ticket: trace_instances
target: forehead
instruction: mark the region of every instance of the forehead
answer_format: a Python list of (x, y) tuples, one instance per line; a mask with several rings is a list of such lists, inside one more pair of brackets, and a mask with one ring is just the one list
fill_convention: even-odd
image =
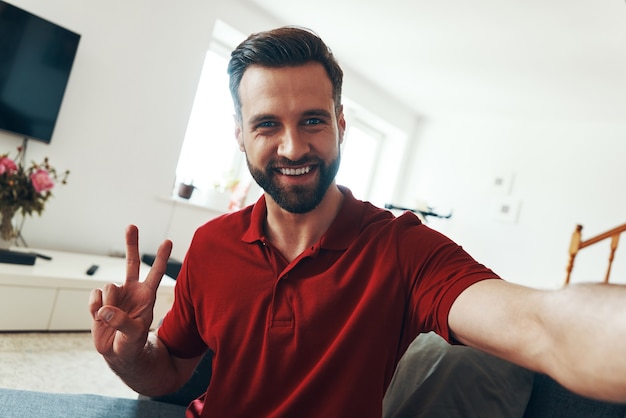
[(289, 110), (295, 111), (311, 107), (330, 109), (334, 106), (332, 85), (324, 68), (320, 63), (312, 62), (301, 66), (291, 67), (270, 68), (257, 65), (250, 66), (244, 73), (239, 88), (239, 92), (242, 114), (247, 115), (261, 113), (272, 113)]

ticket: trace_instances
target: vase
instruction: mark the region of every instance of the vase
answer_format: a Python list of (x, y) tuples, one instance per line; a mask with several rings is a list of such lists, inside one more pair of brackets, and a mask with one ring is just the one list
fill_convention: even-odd
[(17, 210), (12, 208), (4, 208), (0, 210), (0, 249), (7, 249), (15, 244), (16, 240), (18, 236), (18, 230), (15, 225), (14, 218), (15, 214)]
[(190, 199), (192, 195), (195, 188), (196, 187), (191, 184), (181, 183), (179, 186), (178, 192), (178, 196), (184, 199)]

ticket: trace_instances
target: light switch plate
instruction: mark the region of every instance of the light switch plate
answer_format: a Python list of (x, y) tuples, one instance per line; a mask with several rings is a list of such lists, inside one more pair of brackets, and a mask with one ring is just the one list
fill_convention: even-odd
[(514, 177), (514, 173), (497, 173), (491, 177), (491, 193), (499, 196), (503, 196), (508, 195), (512, 192)]
[(510, 223), (516, 223), (518, 219), (521, 205), (521, 199), (514, 197), (506, 196), (504, 197), (499, 197), (494, 199), (492, 203), (492, 215), (493, 219), (501, 222)]

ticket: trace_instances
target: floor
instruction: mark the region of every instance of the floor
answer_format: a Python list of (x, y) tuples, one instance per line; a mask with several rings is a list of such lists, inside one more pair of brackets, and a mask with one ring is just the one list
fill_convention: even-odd
[(138, 395), (124, 384), (109, 368), (93, 346), (90, 332), (60, 333), (48, 332), (44, 333), (0, 333), (0, 388), (20, 389), (60, 393), (86, 393), (135, 399)]

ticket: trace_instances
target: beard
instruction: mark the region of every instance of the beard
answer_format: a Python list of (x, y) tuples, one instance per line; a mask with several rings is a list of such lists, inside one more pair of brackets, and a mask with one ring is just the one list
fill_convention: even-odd
[[(270, 161), (265, 168), (254, 167), (250, 162), (246, 154), (246, 159), (249, 170), (253, 178), (262, 189), (283, 209), (291, 213), (297, 214), (301, 214), (309, 212), (317, 207), (323, 199), (329, 187), (333, 182), (339, 169), (340, 161), (340, 153), (338, 153), (337, 158), (326, 164), (323, 160), (317, 159), (305, 158), (298, 161), (293, 161), (285, 159)], [(277, 173), (273, 167), (279, 165), (287, 167), (292, 166), (300, 166), (310, 164), (316, 164), (319, 173), (318, 180), (313, 186), (288, 186), (282, 185), (277, 181), (276, 177), (282, 175)]]

